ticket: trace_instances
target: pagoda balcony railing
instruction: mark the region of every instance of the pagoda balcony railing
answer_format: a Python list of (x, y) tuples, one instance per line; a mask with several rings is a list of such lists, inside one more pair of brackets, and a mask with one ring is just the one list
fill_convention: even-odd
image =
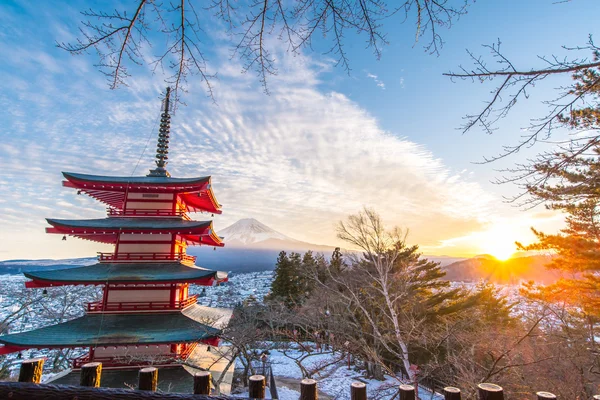
[(129, 357), (125, 356), (115, 357), (93, 357), (93, 359), (87, 354), (72, 360), (72, 368), (77, 369), (81, 368), (81, 366), (92, 361), (102, 363), (104, 367), (110, 367), (131, 366), (131, 361), (135, 359), (135, 365), (150, 365), (159, 362), (173, 363), (177, 360), (185, 360), (189, 354), (185, 357), (183, 357), (179, 354), (169, 353), (167, 354), (159, 354), (157, 355), (153, 354), (147, 361), (142, 359), (143, 356), (136, 357), (132, 355)]
[(176, 211), (160, 209), (125, 209), (127, 210), (112, 208), (107, 208), (109, 218), (110, 217), (182, 217), (187, 220), (190, 220), (190, 218), (185, 210), (176, 210)]
[(187, 265), (194, 265), (197, 257), (179, 253), (171, 254), (173, 253), (117, 253), (119, 254), (111, 253), (98, 253), (98, 259), (100, 262), (123, 263), (134, 261), (159, 262), (172, 261), (177, 261)]
[(113, 312), (150, 311), (178, 310), (183, 309), (197, 303), (197, 295), (193, 295), (184, 300), (175, 302), (167, 301), (141, 302), (109, 302), (104, 305), (102, 301), (87, 303), (87, 310), (89, 313), (100, 312)]

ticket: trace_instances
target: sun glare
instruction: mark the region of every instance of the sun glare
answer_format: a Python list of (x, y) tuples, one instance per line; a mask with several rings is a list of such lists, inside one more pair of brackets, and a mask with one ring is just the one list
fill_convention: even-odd
[(485, 252), (495, 257), (495, 258), (499, 260), (504, 261), (510, 258), (514, 254), (516, 250), (514, 242), (498, 242), (500, 243), (490, 244), (489, 250)]
[(484, 235), (484, 243), (481, 244), (482, 251), (493, 256), (499, 260), (504, 261), (510, 258), (517, 251), (514, 239), (514, 233), (510, 227), (506, 226), (499, 226), (494, 228)]

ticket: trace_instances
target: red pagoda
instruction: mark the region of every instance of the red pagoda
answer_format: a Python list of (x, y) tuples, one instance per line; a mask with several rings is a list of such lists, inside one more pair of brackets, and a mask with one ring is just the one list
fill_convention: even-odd
[(188, 216), (190, 212), (221, 213), (220, 206), (213, 193), (210, 176), (193, 178), (174, 178), (166, 171), (170, 128), (170, 90), (163, 101), (155, 167), (147, 176), (135, 177), (98, 176), (64, 172), (63, 186), (76, 189), (78, 194), (86, 194), (108, 205), (108, 218), (81, 220), (48, 219), (47, 233), (71, 236), (114, 245), (113, 253), (99, 253), (96, 264), (76, 268), (24, 273), (31, 281), (26, 282), (26, 288), (42, 288), (65, 285), (98, 285), (102, 287), (102, 299), (88, 304), (86, 315), (67, 322), (30, 331), (0, 336), (0, 355), (27, 349), (58, 348), (89, 348), (89, 352), (83, 357), (74, 360), (74, 369), (88, 361), (102, 361), (105, 368), (143, 365), (148, 363), (164, 366), (181, 364), (199, 343), (218, 346), (219, 328), (227, 323), (231, 315), (230, 310), (209, 308), (198, 305), (196, 297), (189, 294), (189, 284), (214, 285), (227, 280), (227, 274), (195, 266), (196, 257), (185, 254), (188, 245), (206, 245), (220, 247), (224, 245), (213, 229), (212, 221), (194, 221)]

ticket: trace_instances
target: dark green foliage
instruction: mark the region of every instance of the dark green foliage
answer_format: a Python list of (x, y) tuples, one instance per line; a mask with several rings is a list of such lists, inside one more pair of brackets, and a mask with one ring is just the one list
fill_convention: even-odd
[(290, 309), (303, 303), (310, 291), (307, 276), (305, 269), (315, 270), (316, 261), (309, 250), (303, 257), (298, 253), (293, 252), (288, 256), (283, 250), (279, 255), (277, 261), (270, 293), (266, 300), (283, 302)]
[[(538, 178), (529, 180), (526, 188), (534, 201), (547, 204), (548, 208), (566, 212), (566, 227), (557, 234), (546, 234), (532, 228), (539, 242), (528, 246), (519, 245), (522, 249), (549, 251), (556, 254), (549, 266), (563, 273), (564, 278), (550, 286), (529, 292), (533, 296), (552, 302), (563, 301), (570, 305), (581, 306), (584, 312), (600, 317), (600, 241), (600, 138), (597, 134), (600, 128), (600, 108), (597, 100), (600, 93), (600, 73), (595, 67), (575, 72), (572, 94), (580, 96), (587, 95), (591, 101), (585, 103), (584, 107), (572, 107), (561, 116), (560, 121), (577, 132), (586, 129), (586, 134), (580, 139), (574, 139), (566, 146), (560, 148), (554, 152), (543, 155), (533, 162), (530, 168), (530, 176)], [(600, 56), (599, 50), (595, 47), (594, 56), (596, 62)]]
[(322, 254), (315, 255), (309, 250), (303, 255), (293, 252), (288, 256), (284, 251), (280, 252), (277, 261), (270, 293), (266, 300), (283, 302), (289, 309), (302, 305), (311, 294), (315, 288), (315, 276), (319, 279), (326, 279), (326, 272), (329, 265)]

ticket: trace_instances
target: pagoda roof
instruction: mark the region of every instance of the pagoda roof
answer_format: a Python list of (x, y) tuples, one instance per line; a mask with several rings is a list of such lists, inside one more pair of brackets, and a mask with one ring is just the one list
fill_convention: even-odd
[(159, 191), (167, 193), (177, 193), (188, 207), (190, 211), (203, 211), (221, 214), (220, 206), (212, 190), (210, 176), (190, 178), (175, 178), (167, 176), (158, 176), (116, 177), (63, 172), (63, 176), (67, 179), (63, 182), (64, 186), (75, 188), (116, 209), (123, 209), (126, 192), (154, 192)]
[(162, 263), (99, 263), (81, 267), (42, 271), (25, 272), (25, 276), (34, 281), (25, 283), (29, 287), (41, 287), (65, 285), (90, 284), (123, 283), (179, 283), (184, 282), (205, 285), (210, 285), (216, 282), (222, 282), (227, 280), (227, 273), (219, 271), (210, 270), (195, 266), (190, 266), (177, 262), (166, 262)]
[(47, 233), (67, 234), (77, 237), (104, 243), (115, 243), (119, 234), (131, 233), (178, 234), (189, 242), (196, 244), (203, 244), (222, 247), (224, 245), (212, 228), (212, 221), (192, 221), (179, 218), (162, 218), (112, 218), (76, 220), (58, 219), (46, 219), (53, 228), (46, 228)]
[(63, 172), (63, 176), (70, 181), (82, 182), (87, 182), (95, 184), (102, 183), (107, 184), (111, 186), (115, 184), (117, 189), (121, 186), (129, 184), (147, 186), (167, 187), (180, 190), (191, 189), (195, 187), (210, 184), (211, 176), (187, 178), (177, 178), (162, 176), (129, 176), (125, 177), (111, 176), (93, 175), (67, 172)]
[(195, 304), (179, 312), (156, 313), (120, 314), (90, 314), (59, 324), (30, 331), (0, 336), (0, 342), (8, 347), (31, 348), (60, 348), (98, 346), (132, 345), (161, 344), (195, 342), (218, 336), (220, 329), (226, 325), (231, 317), (232, 310), (211, 308)]

